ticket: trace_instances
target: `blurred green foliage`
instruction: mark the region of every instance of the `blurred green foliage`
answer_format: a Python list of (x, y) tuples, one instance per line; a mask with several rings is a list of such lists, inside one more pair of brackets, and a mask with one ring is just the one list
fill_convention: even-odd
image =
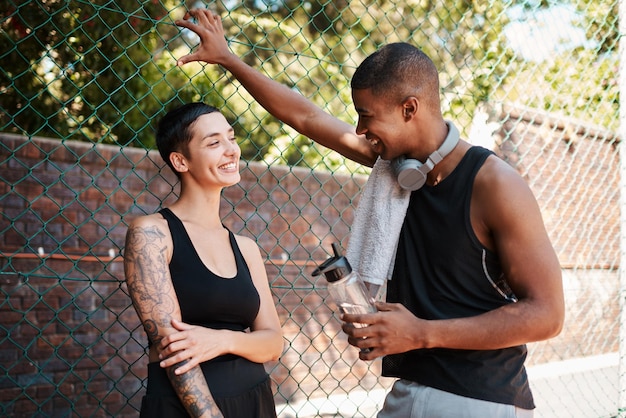
[[(266, 113), (222, 68), (191, 63), (181, 68), (175, 66), (176, 58), (189, 52), (197, 42), (194, 35), (179, 30), (174, 23), (190, 7), (211, 7), (222, 15), (231, 48), (251, 65), (303, 94), (331, 113), (351, 123), (356, 122), (350, 99), (349, 78), (363, 58), (387, 42), (408, 41), (423, 49), (440, 69), (444, 113), (465, 129), (470, 126), (475, 110), (481, 103), (495, 100), (520, 102), (530, 106), (571, 115), (614, 128), (617, 119), (618, 93), (616, 80), (617, 58), (617, 2), (611, 7), (614, 13), (606, 14), (606, 7), (591, 0), (582, 0), (578, 6), (587, 37), (598, 45), (592, 50), (582, 47), (541, 62), (525, 62), (509, 47), (503, 31), (509, 20), (507, 13), (510, 1), (496, 0), (485, 2), (461, 0), (429, 1), (292, 1), (256, 0), (182, 4), (173, 0), (63, 1), (10, 0), (3, 8), (0, 23), (0, 131), (50, 137), (153, 148), (155, 121), (172, 106), (191, 101), (205, 101), (221, 108), (237, 129), (245, 159), (333, 170), (363, 171), (356, 165), (304, 138)], [(547, 7), (535, 1), (532, 7)], [(579, 83), (589, 83), (582, 90)], [(529, 89), (529, 78), (535, 88)]]

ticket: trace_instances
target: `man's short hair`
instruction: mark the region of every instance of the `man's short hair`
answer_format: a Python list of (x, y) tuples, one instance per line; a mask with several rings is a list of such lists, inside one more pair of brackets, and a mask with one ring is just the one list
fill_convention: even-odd
[(400, 104), (408, 96), (416, 96), (439, 109), (440, 104), (438, 72), (432, 60), (421, 50), (408, 43), (392, 43), (384, 46), (366, 58), (356, 70), (351, 81), (351, 89), (371, 89), (372, 94)]

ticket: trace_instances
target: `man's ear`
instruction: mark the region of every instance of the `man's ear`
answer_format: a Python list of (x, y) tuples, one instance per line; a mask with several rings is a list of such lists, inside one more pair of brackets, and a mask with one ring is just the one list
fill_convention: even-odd
[(417, 97), (413, 96), (409, 96), (403, 101), (402, 106), (403, 117), (408, 120), (415, 116), (419, 109), (419, 101)]
[(178, 152), (171, 152), (169, 158), (172, 165), (175, 170), (176, 171), (180, 173), (188, 171), (189, 168), (187, 159), (182, 153)]

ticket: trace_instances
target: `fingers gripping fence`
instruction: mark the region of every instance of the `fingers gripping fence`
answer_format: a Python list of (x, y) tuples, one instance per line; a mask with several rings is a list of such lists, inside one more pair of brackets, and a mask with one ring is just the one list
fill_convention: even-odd
[[(362, 362), (342, 333), (323, 283), (309, 274), (335, 240), (347, 247), (353, 213), (368, 171), (311, 142), (267, 114), (230, 76), (217, 66), (191, 64), (177, 69), (174, 61), (197, 44), (195, 37), (172, 24), (187, 8), (204, 5), (169, 1), (35, 1), (9, 0), (0, 4), (0, 335), (0, 416), (136, 416), (145, 389), (146, 339), (128, 298), (121, 264), (128, 221), (173, 202), (179, 190), (176, 180), (154, 151), (154, 122), (168, 109), (180, 103), (202, 100), (222, 108), (240, 136), (245, 162), (241, 183), (224, 191), (223, 222), (235, 232), (256, 238), (262, 250), (285, 337), (285, 350), (280, 360), (266, 366), (273, 379), (278, 414), (282, 417), (336, 416), (373, 417), (391, 383), (380, 375), (379, 362)], [(258, 1), (209, 3), (222, 16), (231, 48), (250, 64), (295, 89), (341, 119), (355, 123), (348, 81), (359, 62), (383, 43), (407, 40), (424, 49), (440, 69), (445, 116), (456, 121), (467, 140), (491, 148), (524, 176), (535, 193), (563, 269), (567, 310), (566, 325), (559, 338), (529, 345), (529, 373), (540, 417), (605, 417), (623, 414), (620, 345), (619, 112), (618, 1), (526, 2), (444, 2), (330, 2)]]

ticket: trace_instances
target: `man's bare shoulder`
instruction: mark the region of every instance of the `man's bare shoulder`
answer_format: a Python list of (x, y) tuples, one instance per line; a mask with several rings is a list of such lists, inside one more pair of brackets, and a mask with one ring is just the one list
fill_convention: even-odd
[(515, 192), (517, 188), (529, 189), (527, 182), (517, 170), (499, 157), (491, 154), (480, 169), (476, 177), (476, 186), (491, 189), (491, 192), (500, 191), (504, 193), (511, 192)]

